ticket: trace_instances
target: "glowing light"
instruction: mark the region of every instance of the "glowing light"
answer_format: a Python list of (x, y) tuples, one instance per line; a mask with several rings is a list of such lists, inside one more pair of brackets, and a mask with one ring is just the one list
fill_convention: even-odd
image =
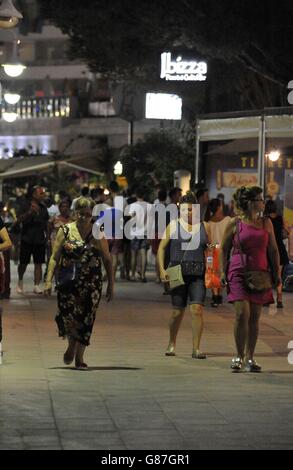
[(104, 195), (108, 196), (110, 193), (111, 192), (107, 189), (104, 190)]
[(146, 93), (146, 119), (161, 119), (180, 120), (182, 117), (182, 99), (178, 95), (159, 93)]
[(119, 161), (115, 164), (114, 169), (114, 174), (118, 176), (122, 175), (123, 171), (123, 166), (121, 162)]
[(14, 78), (20, 76), (26, 68), (27, 67), (21, 64), (4, 64), (3, 66), (5, 73), (9, 76)]
[(14, 105), (20, 100), (20, 95), (15, 93), (5, 93), (4, 96), (5, 101), (9, 104)]
[(161, 73), (160, 77), (168, 81), (205, 81), (207, 72), (207, 63), (203, 61), (184, 61), (180, 55), (174, 60), (172, 62), (172, 57), (170, 52), (165, 52), (161, 54)]
[(268, 153), (268, 157), (270, 161), (274, 162), (278, 160), (281, 154), (280, 155), (280, 151), (276, 150), (275, 150), (273, 151), (272, 151)]
[(3, 119), (7, 122), (10, 123), (15, 122), (18, 117), (18, 114), (13, 112), (3, 112), (2, 115)]

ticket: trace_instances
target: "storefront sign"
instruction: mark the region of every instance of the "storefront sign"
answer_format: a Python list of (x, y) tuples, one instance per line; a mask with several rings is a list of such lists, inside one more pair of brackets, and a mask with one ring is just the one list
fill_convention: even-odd
[(172, 60), (170, 52), (165, 52), (161, 54), (161, 73), (160, 77), (168, 81), (205, 81), (207, 72), (207, 66), (206, 62), (188, 61), (184, 61), (180, 55), (174, 60)]
[(257, 185), (258, 181), (258, 177), (257, 173), (253, 173), (237, 172), (238, 171), (233, 172), (229, 171), (223, 172), (221, 172), (221, 170), (218, 170), (217, 175), (218, 178), (220, 178), (220, 172), (222, 173), (222, 179), (221, 186), (219, 184), (218, 188), (219, 190), (223, 188), (221, 187), (231, 188), (236, 188), (242, 186), (253, 185)]

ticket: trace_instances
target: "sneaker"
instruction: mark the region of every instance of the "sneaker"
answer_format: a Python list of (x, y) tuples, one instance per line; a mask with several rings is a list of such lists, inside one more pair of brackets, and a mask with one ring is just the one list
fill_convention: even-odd
[(23, 281), (19, 281), (17, 286), (17, 290), (16, 288), (18, 294), (22, 294), (24, 293), (23, 288)]
[(41, 294), (44, 292), (40, 289), (39, 285), (35, 285), (34, 288), (33, 292), (36, 294)]
[(240, 372), (242, 370), (243, 366), (243, 360), (239, 357), (234, 357), (231, 362), (231, 368), (232, 372)]
[(257, 373), (261, 372), (262, 367), (258, 365), (254, 359), (249, 359), (251, 360), (247, 360), (245, 367), (245, 370), (248, 372), (252, 372)]

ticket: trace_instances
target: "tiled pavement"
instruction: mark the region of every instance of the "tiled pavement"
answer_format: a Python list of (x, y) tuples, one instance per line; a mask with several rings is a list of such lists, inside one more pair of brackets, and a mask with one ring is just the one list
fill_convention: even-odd
[(233, 334), (233, 309), (228, 304), (218, 309), (207, 308), (205, 312), (205, 329), (201, 348), (209, 354), (206, 362), (191, 359), (191, 332), (190, 317), (187, 311), (179, 334), (176, 357), (164, 357), (164, 349), (168, 341), (169, 297), (162, 295), (161, 287), (152, 282), (146, 284), (118, 282), (116, 286), (116, 298), (112, 304), (101, 303), (90, 348), (85, 356), (90, 366), (89, 371), (77, 371), (61, 362), (66, 345), (56, 334), (54, 319), (56, 308), (56, 296), (48, 300), (32, 294), (31, 269), (26, 277), (27, 295), (16, 295), (14, 282), (12, 298), (8, 301), (3, 301), (4, 353), (3, 363), (0, 367), (0, 449), (87, 449), (106, 450), (139, 449), (156, 450), (217, 449), (293, 449), (293, 366), (288, 363), (288, 342), (293, 339), (293, 295), (286, 294), (284, 311), (272, 307), (264, 310), (261, 321), (261, 333), (257, 349), (257, 358), (265, 370), (260, 374), (232, 374), (229, 369), (229, 363), (234, 351)]

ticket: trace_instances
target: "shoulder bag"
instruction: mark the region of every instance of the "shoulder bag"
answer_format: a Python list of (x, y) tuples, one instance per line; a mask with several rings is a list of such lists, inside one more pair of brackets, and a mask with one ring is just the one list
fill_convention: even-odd
[[(185, 284), (183, 277), (185, 275), (203, 276), (205, 269), (205, 263), (203, 262), (192, 261), (188, 261), (184, 262), (185, 255), (188, 250), (188, 248), (192, 242), (194, 236), (192, 236), (187, 248), (184, 252), (181, 260), (179, 264), (174, 266), (171, 266), (166, 269), (169, 279), (169, 285), (171, 290), (175, 288)], [(183, 261), (185, 266), (182, 266)]]

